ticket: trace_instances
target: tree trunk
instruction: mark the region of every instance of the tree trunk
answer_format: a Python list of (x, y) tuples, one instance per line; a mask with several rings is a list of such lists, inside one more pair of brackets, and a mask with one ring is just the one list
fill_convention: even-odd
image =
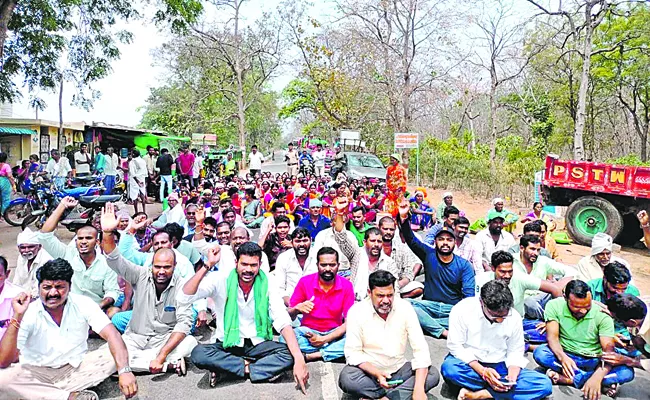
[(245, 155), (246, 149), (246, 123), (244, 95), (244, 74), (241, 56), (241, 40), (239, 34), (239, 15), (241, 2), (239, 0), (235, 0), (234, 35), (236, 42), (235, 68), (237, 83), (237, 97), (238, 119), (238, 131), (239, 139), (238, 143), (243, 153), (240, 168), (245, 170), (246, 164), (246, 159)]
[(490, 103), (490, 112), (489, 116), (491, 141), (490, 148), (490, 161), (491, 171), (494, 175), (496, 172), (496, 155), (497, 133), (497, 126), (496, 115), (497, 111), (496, 92), (496, 85), (494, 79), (490, 91), (489, 99)]
[(578, 95), (578, 101), (574, 134), (574, 158), (577, 160), (584, 160), (584, 148), (583, 137), (586, 120), (586, 109), (588, 90), (590, 81), (589, 77), (591, 61), (592, 47), (593, 25), (589, 22), (592, 18), (591, 14), (592, 8), (591, 2), (586, 2), (585, 13), (585, 35), (582, 56), (583, 63), (582, 68), (581, 78)]
[[(58, 101), (59, 113), (59, 124), (58, 137), (59, 143), (63, 134), (64, 136), (63, 127), (63, 89), (64, 83), (63, 76), (61, 76), (60, 79), (59, 97)], [(61, 151), (65, 149), (59, 149)]]
[(4, 58), (4, 44), (8, 36), (8, 25), (11, 19), (14, 10), (17, 3), (15, 0), (0, 0), (0, 71), (3, 67), (2, 61)]

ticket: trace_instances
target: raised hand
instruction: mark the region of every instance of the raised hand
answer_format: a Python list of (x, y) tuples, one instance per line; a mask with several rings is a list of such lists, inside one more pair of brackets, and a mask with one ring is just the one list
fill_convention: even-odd
[(637, 215), (637, 217), (642, 226), (647, 226), (650, 222), (650, 218), (647, 211), (645, 210), (641, 210)]
[(339, 214), (343, 215), (347, 213), (349, 206), (349, 201), (347, 197), (338, 197), (336, 200), (336, 210), (337, 214)]
[(104, 207), (101, 212), (101, 225), (102, 231), (108, 232), (116, 230), (119, 223), (119, 221), (115, 214), (115, 208), (114, 204), (109, 202)]
[(30, 296), (26, 293), (23, 292), (18, 294), (17, 296), (13, 298), (11, 302), (14, 313), (14, 317), (17, 321), (21, 321), (30, 304)]
[(202, 225), (205, 219), (205, 210), (202, 204), (197, 210), (196, 209), (195, 216), (196, 224), (198, 225)]
[(70, 196), (66, 196), (61, 200), (60, 204), (67, 209), (71, 209), (77, 206), (78, 205), (78, 201), (74, 199), (74, 198)]
[(399, 211), (400, 219), (404, 221), (408, 219), (408, 217), (410, 210), (410, 204), (406, 198), (402, 198), (400, 201), (399, 206)]
[(219, 263), (221, 256), (221, 248), (220, 246), (216, 246), (212, 248), (210, 248), (207, 252), (207, 264), (209, 267), (213, 267), (215, 265)]

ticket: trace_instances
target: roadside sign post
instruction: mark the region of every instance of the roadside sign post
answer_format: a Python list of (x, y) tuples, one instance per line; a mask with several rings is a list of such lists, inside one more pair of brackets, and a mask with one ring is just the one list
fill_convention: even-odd
[(397, 150), (416, 149), (416, 185), (420, 186), (419, 185), (419, 133), (409, 132), (395, 132), (394, 137), (394, 148), (397, 152)]

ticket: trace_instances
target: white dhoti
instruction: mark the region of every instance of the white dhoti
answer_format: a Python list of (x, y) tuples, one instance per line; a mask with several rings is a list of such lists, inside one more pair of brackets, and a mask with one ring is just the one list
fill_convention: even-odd
[(129, 178), (128, 185), (128, 187), (129, 199), (133, 200), (137, 200), (140, 195), (146, 196), (146, 185), (143, 183), (141, 187), (133, 178)]
[[(150, 364), (157, 356), (160, 350), (167, 342), (172, 333), (152, 337), (148, 337), (127, 332), (122, 337), (128, 350), (129, 358), (129, 364), (134, 372), (148, 372)], [(189, 357), (192, 351), (198, 344), (197, 340), (193, 336), (188, 335), (168, 355), (165, 363), (163, 367), (163, 372), (166, 372), (168, 365), (177, 363), (182, 358)]]
[(96, 350), (86, 353), (80, 365), (76, 368), (68, 364), (58, 368), (41, 367), (17, 363), (12, 365), (6, 369), (0, 370), (0, 399), (32, 399), (36, 400), (45, 399), (56, 399), (67, 400), (70, 393), (79, 391), (96, 386), (117, 371), (114, 360), (107, 345)]

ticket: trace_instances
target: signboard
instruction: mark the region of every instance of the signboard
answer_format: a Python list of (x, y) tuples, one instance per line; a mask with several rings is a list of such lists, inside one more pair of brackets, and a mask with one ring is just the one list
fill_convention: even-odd
[(215, 134), (201, 134), (193, 133), (192, 136), (192, 143), (198, 145), (212, 146), (216, 146), (217, 144), (217, 135)]
[(352, 141), (356, 140), (360, 140), (360, 133), (359, 131), (345, 130), (341, 130), (340, 133), (340, 137), (341, 141), (345, 141), (349, 140)]
[(395, 150), (406, 149), (418, 148), (419, 144), (419, 133), (408, 132), (404, 133), (396, 132), (394, 138), (394, 146)]

